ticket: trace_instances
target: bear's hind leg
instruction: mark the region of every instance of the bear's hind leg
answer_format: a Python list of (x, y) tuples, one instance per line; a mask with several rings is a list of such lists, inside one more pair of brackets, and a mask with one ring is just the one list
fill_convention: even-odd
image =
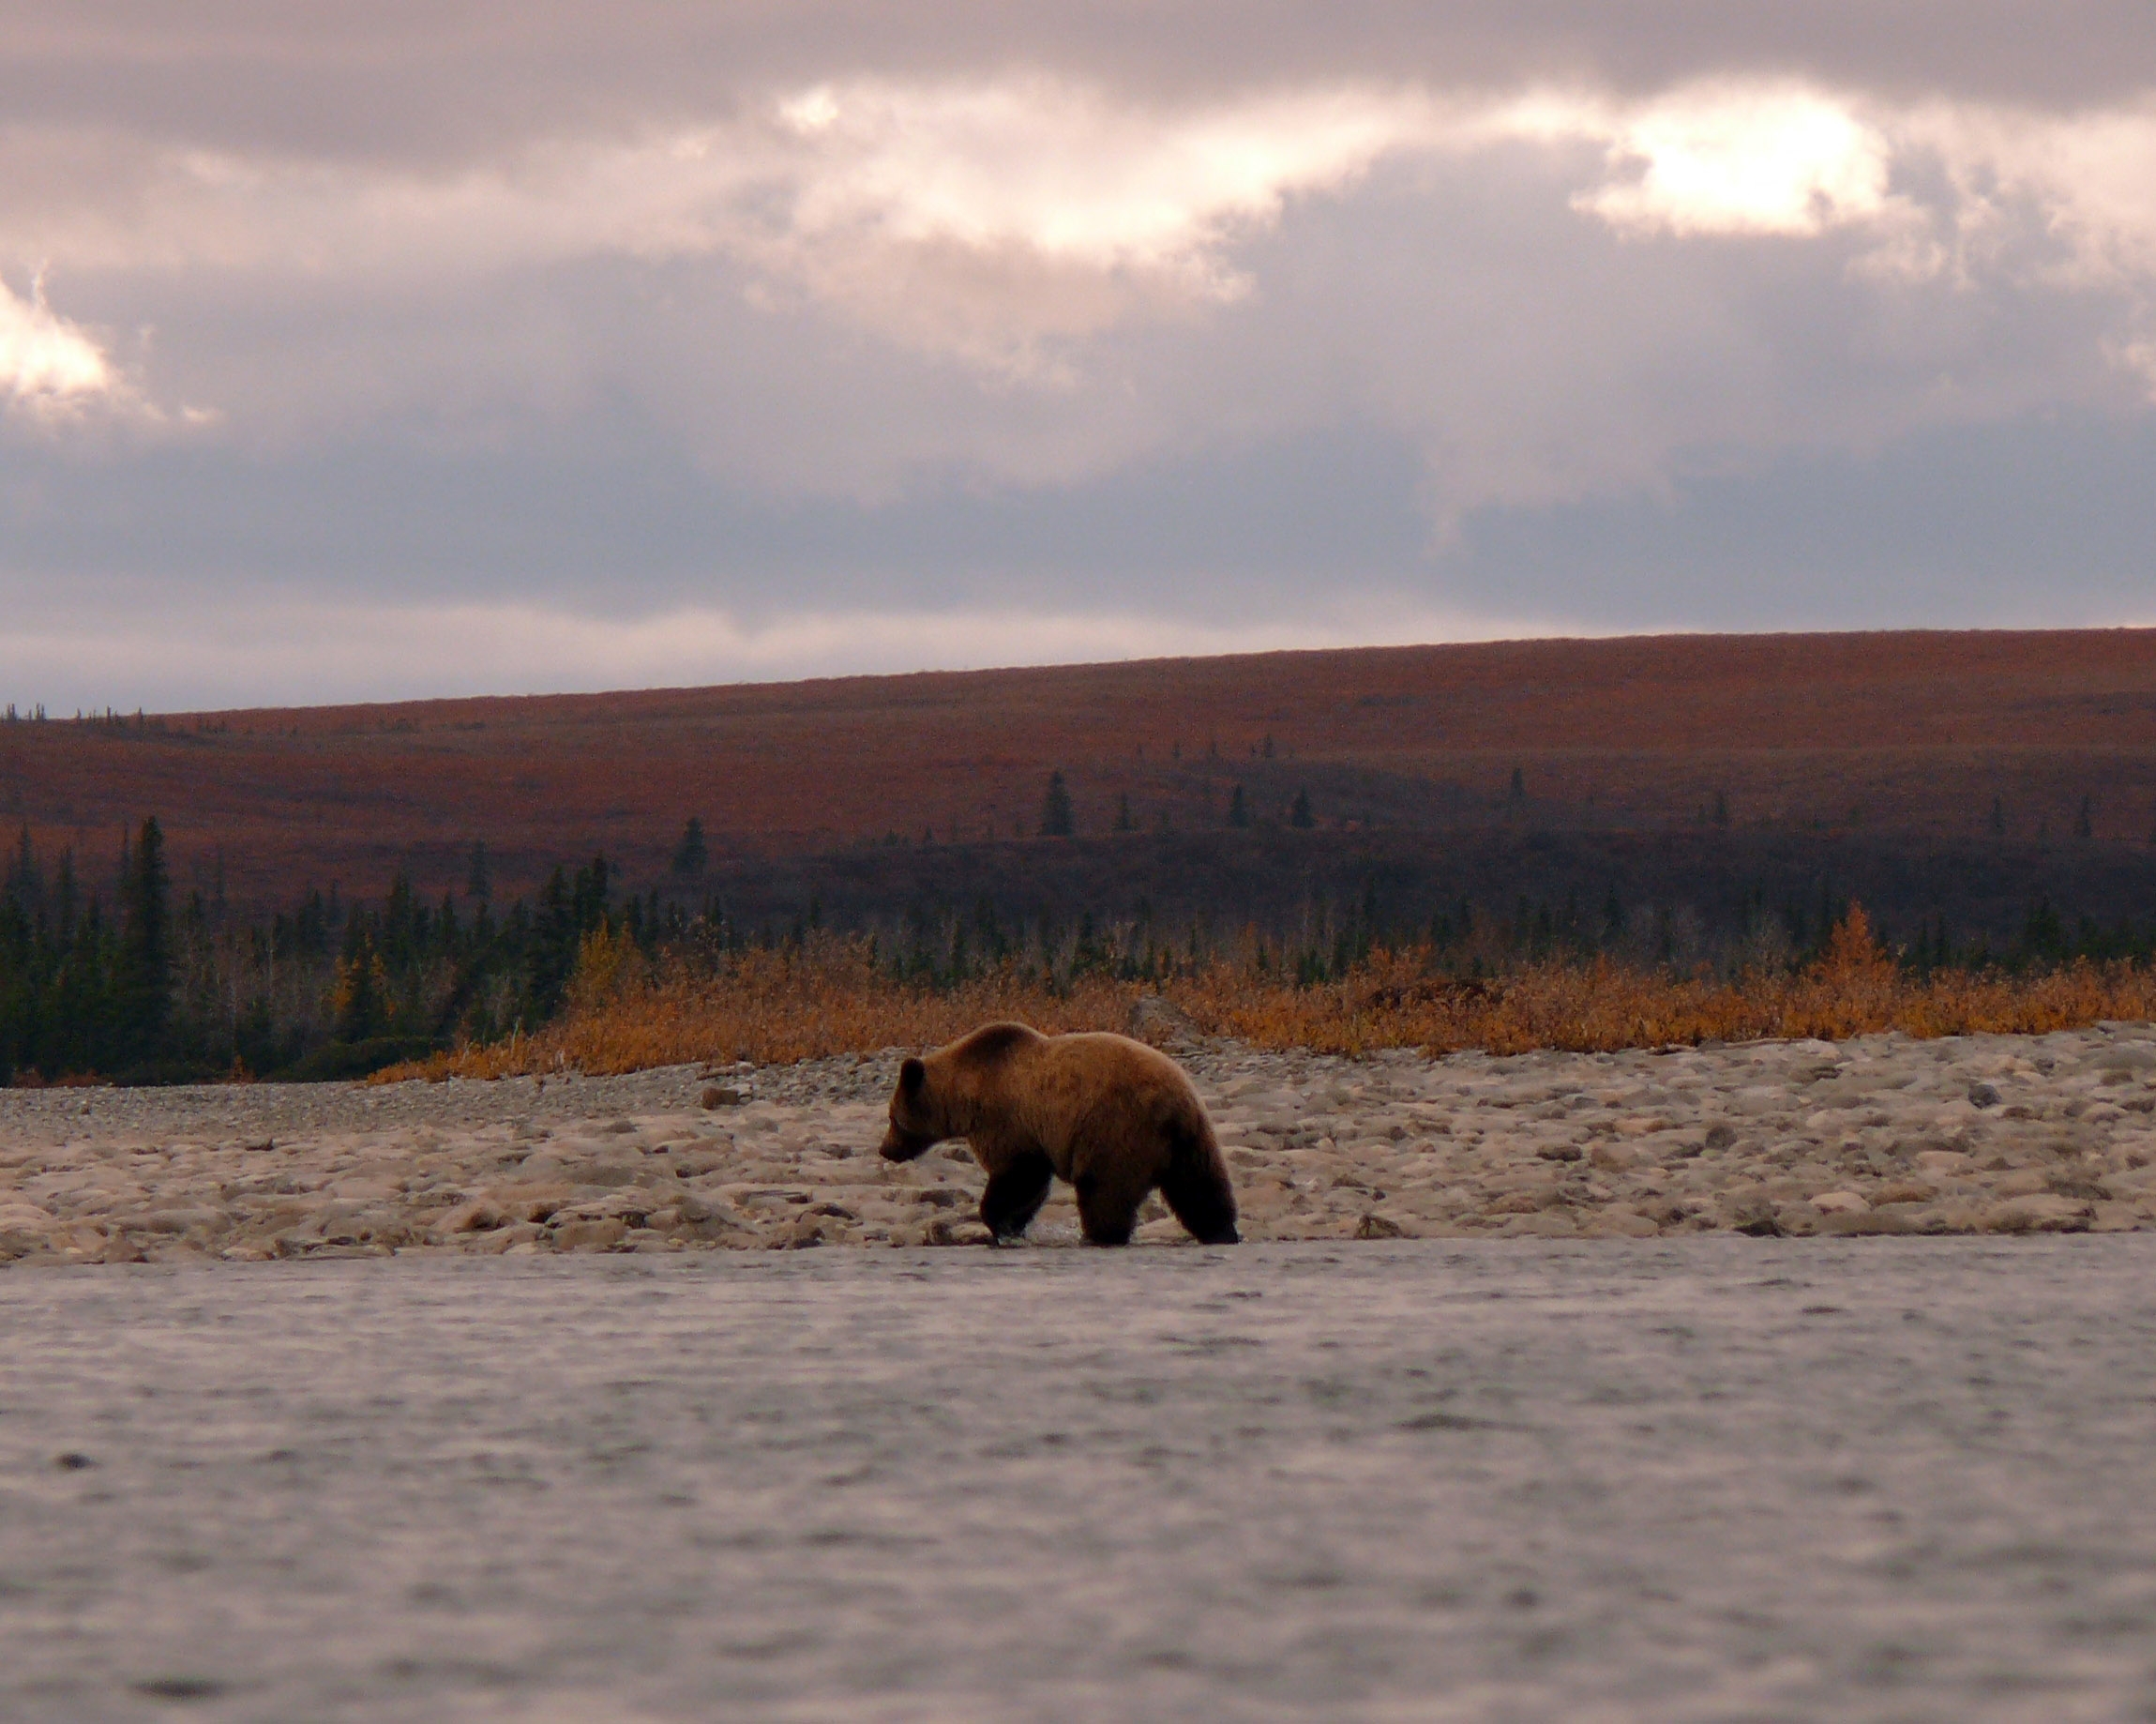
[(1127, 1245), (1135, 1229), (1138, 1211), (1147, 1188), (1110, 1175), (1105, 1177), (1090, 1169), (1078, 1172), (1074, 1181), (1083, 1236), (1092, 1245), (1115, 1247)]
[(1217, 1150), (1195, 1142), (1179, 1145), (1180, 1152), (1162, 1177), (1160, 1188), (1163, 1199), (1184, 1227), (1203, 1245), (1228, 1245), (1240, 1243), (1235, 1197)]
[(979, 1206), (980, 1220), (988, 1228), (996, 1245), (1016, 1243), (1024, 1233), (1047, 1198), (1052, 1178), (1052, 1167), (1045, 1153), (1019, 1156), (989, 1178)]

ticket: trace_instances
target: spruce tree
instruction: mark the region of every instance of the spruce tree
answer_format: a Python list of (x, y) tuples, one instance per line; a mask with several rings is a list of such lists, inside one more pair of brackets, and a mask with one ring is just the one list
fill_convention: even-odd
[(338, 966), (335, 1035), (339, 1040), (348, 1043), (363, 1042), (382, 1034), (385, 1026), (384, 971), (364, 918), (355, 915), (348, 925), (343, 955)]
[(1228, 824), (1234, 828), (1246, 828), (1250, 826), (1251, 821), (1244, 787), (1239, 783), (1233, 787), (1228, 812)]
[(121, 998), (122, 1029), (128, 1054), (137, 1059), (152, 1056), (161, 1042), (168, 1017), (171, 965), (169, 929), (169, 881), (161, 829), (155, 816), (143, 821), (128, 859), (122, 885)]
[(53, 900), (53, 920), (56, 949), (63, 957), (73, 945), (78, 918), (78, 891), (71, 847), (63, 848), (56, 873)]
[(671, 870), (678, 875), (694, 876), (702, 874), (708, 861), (709, 852), (700, 817), (690, 816), (671, 858)]
[(1074, 835), (1075, 825), (1072, 804), (1063, 775), (1059, 769), (1050, 773), (1045, 795), (1039, 830), (1042, 837), (1068, 837)]
[(29, 826), (25, 821), (21, 830), (16, 854), (9, 868), (5, 891), (6, 899), (15, 906), (27, 924), (40, 921), (44, 910), (42, 880)]
[(1316, 820), (1306, 787), (1299, 790), (1291, 808), (1289, 824), (1293, 829), (1314, 829)]
[(573, 885), (572, 907), (575, 939), (591, 930), (606, 920), (611, 893), (611, 869), (601, 853), (576, 873)]

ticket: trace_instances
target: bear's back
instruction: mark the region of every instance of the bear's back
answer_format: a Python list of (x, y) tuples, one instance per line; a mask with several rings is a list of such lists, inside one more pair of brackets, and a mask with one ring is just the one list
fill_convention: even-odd
[(1040, 1051), (1058, 1063), (1117, 1081), (1165, 1081), (1179, 1089), (1190, 1087), (1187, 1076), (1177, 1063), (1152, 1046), (1114, 1032), (1073, 1032), (1048, 1038)]
[(998, 1117), (1021, 1125), (1046, 1143), (1062, 1143), (1084, 1119), (1120, 1115), (1127, 1120), (1177, 1121), (1200, 1133), (1209, 1129), (1202, 1104), (1186, 1074), (1172, 1059), (1143, 1043), (1112, 1032), (1076, 1032), (1048, 1037), (1019, 1023), (992, 1023), (972, 1032), (934, 1055), (940, 1083)]
[(1050, 1037), (1022, 1059), (1028, 1077), (1018, 1081), (1039, 1091), (1058, 1091), (1074, 1105), (1121, 1104), (1123, 1108), (1155, 1116), (1204, 1119), (1204, 1109), (1187, 1075), (1174, 1060), (1148, 1045), (1113, 1032), (1079, 1032)]

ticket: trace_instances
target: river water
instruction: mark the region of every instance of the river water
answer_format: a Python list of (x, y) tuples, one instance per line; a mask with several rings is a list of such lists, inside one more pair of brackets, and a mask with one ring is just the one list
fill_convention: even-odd
[(1391, 1243), (1206, 1249), (894, 1251), (10, 1271), (0, 1277), (0, 1715), (11, 1719), (1579, 1720), (2156, 1719), (2156, 1240), (2134, 1237)]

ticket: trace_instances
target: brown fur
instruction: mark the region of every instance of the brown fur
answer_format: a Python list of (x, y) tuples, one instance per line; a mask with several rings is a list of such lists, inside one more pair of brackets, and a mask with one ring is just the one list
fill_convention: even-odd
[(1184, 1226), (1206, 1244), (1237, 1242), (1234, 1193), (1210, 1122), (1187, 1076), (1175, 1062), (1151, 1047), (1114, 1034), (1089, 1033), (1047, 1036), (1020, 1023), (992, 1023), (902, 1066), (881, 1154), (893, 1161), (912, 1160), (942, 1140), (964, 1138), (989, 1178), (979, 1213), (998, 1244), (1020, 1238), (1045, 1200), (1053, 1176), (1075, 1186), (1085, 1237), (1100, 1246), (1127, 1244), (1142, 1200), (1156, 1187)]

